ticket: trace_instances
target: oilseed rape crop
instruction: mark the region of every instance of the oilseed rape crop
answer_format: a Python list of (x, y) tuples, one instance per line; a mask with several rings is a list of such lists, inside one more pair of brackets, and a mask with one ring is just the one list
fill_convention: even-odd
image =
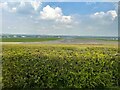
[(120, 85), (120, 79), (119, 77), (120, 75), (118, 70), (119, 66), (118, 51), (117, 47), (111, 47), (101, 46), (103, 47), (95, 46), (90, 45), (92, 46), (72, 45), (3, 45), (2, 50), (3, 50), (2, 57), (2, 78), (3, 88), (55, 88), (102, 88), (119, 87)]

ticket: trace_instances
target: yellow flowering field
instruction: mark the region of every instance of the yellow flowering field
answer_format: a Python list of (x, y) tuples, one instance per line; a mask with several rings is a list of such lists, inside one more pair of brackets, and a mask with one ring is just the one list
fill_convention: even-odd
[(57, 45), (50, 45), (52, 44), (47, 45), (43, 44), (39, 45), (26, 44), (14, 45), (10, 44), (12, 45), (3, 45), (2, 48), (2, 78), (3, 88), (55, 88), (108, 88), (119, 87), (120, 85), (120, 81), (119, 77), (120, 75), (118, 71), (119, 66), (118, 64), (120, 63), (118, 57), (118, 50), (117, 46), (109, 45), (63, 45), (65, 44)]

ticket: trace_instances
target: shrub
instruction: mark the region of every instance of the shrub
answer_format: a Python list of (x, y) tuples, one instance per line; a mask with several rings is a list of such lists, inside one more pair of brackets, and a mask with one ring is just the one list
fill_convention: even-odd
[(22, 45), (4, 45), (3, 48), (2, 62), (3, 67), (2, 71), (3, 77), (2, 83), (3, 81), (3, 88), (106, 88), (118, 86), (119, 75), (118, 70), (118, 64), (119, 62), (117, 54), (118, 51), (117, 48), (103, 47), (90, 47), (82, 48), (81, 49), (79, 45), (71, 46), (47, 46), (41, 45), (37, 46), (31, 45), (26, 46)]

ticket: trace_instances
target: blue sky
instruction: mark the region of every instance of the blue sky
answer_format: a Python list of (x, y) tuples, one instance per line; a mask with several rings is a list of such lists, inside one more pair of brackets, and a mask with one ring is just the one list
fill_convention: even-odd
[(115, 6), (113, 2), (108, 2), (110, 3), (106, 2), (107, 3), (103, 2), (88, 2), (90, 3), (86, 2), (60, 2), (62, 3), (56, 2), (50, 2), (52, 3), (47, 2), (49, 3), (45, 2), (42, 4), (43, 7), (47, 5), (49, 5), (55, 7), (60, 7), (65, 10), (62, 12), (67, 15), (75, 13), (78, 14), (91, 14), (96, 12), (105, 11), (105, 12), (109, 10), (114, 10), (115, 8)]
[(0, 10), (2, 10), (2, 14), (0, 14), (0, 15), (2, 18), (2, 33), (15, 34), (31, 34), (50, 35), (70, 35), (89, 36), (116, 36), (118, 35), (117, 10), (117, 3), (113, 2), (45, 2), (33, 1), (31, 2), (4, 2), (0, 3)]

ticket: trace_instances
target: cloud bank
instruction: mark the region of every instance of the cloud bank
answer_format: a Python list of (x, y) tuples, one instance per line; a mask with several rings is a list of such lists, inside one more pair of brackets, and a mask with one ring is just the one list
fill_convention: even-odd
[(72, 17), (71, 16), (67, 16), (63, 15), (62, 10), (60, 7), (57, 7), (53, 8), (48, 5), (42, 9), (44, 10), (40, 12), (40, 15), (41, 19), (50, 20), (55, 20), (57, 22), (70, 23), (72, 22)]
[(99, 12), (93, 13), (95, 14), (91, 17), (96, 18), (105, 18), (103, 17), (107, 18), (108, 17), (112, 19), (110, 20), (114, 20), (117, 16), (117, 12), (115, 10), (111, 10), (109, 11), (105, 12), (107, 13), (103, 12)]
[[(113, 35), (117, 35), (118, 31), (117, 25), (118, 25), (117, 21), (117, 17), (118, 17), (116, 9), (113, 9), (105, 11), (97, 11), (91, 14), (87, 14), (85, 15), (73, 13), (71, 14), (66, 14), (63, 7), (54, 6), (47, 4), (42, 7), (42, 3), (39, 1), (36, 0), (29, 3), (22, 1), (18, 3), (12, 3), (12, 5), (8, 5), (10, 4), (7, 2), (0, 3), (0, 8), (2, 8), (4, 12), (3, 13), (3, 32), (8, 33), (17, 33), (42, 34), (49, 34), (72, 35), (109, 35), (107, 36)], [(70, 12), (72, 12), (71, 10)]]

